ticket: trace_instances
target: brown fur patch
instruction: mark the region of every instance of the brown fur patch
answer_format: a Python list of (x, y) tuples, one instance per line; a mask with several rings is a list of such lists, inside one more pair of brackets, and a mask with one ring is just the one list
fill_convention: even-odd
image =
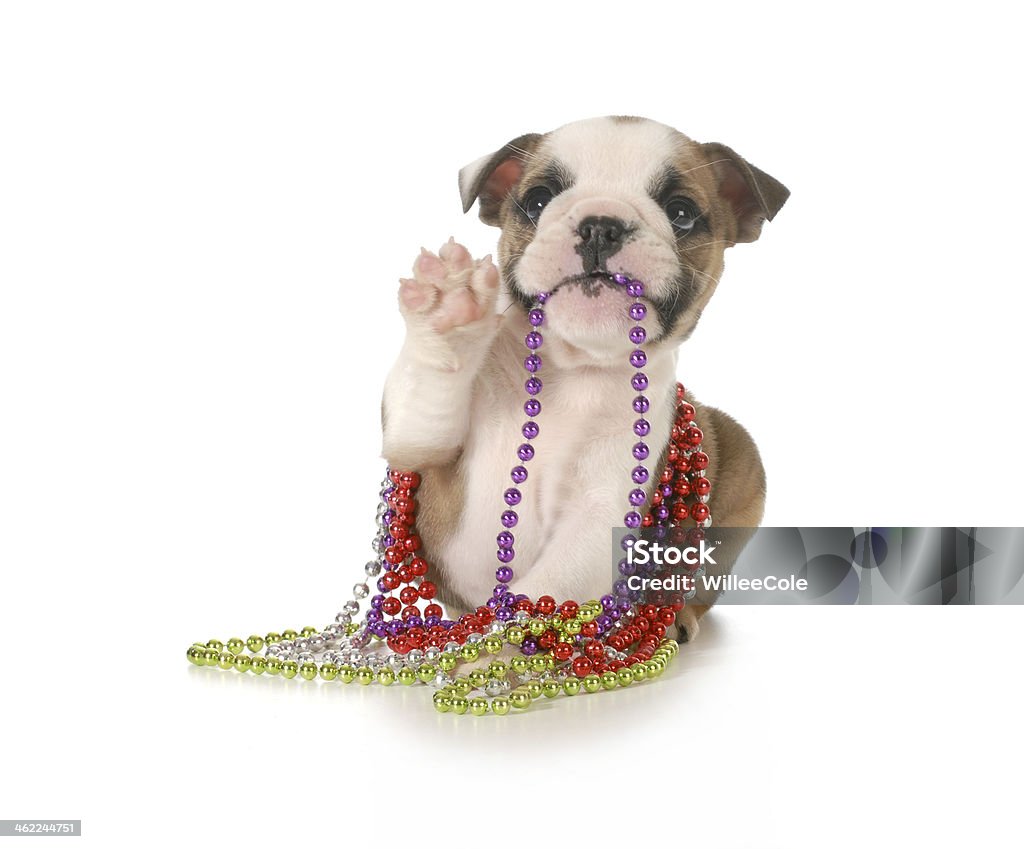
[[(702, 448), (709, 457), (708, 477), (713, 482), (709, 503), (713, 522), (710, 534), (717, 528), (750, 529), (750, 534), (730, 535), (730, 542), (742, 543), (731, 547), (725, 558), (719, 555), (714, 573), (728, 574), (732, 570), (736, 557), (760, 522), (763, 515), (766, 493), (766, 475), (757, 447), (747, 431), (731, 417), (715, 408), (702, 405), (687, 392), (686, 400), (696, 408), (695, 420), (704, 434)], [(676, 623), (681, 641), (694, 640), (699, 630), (699, 621), (715, 603), (719, 595), (700, 589), (677, 616)], [(659, 459), (658, 470), (664, 468), (667, 457), (667, 445)]]
[[(737, 556), (763, 517), (766, 492), (766, 475), (757, 447), (747, 431), (731, 417), (718, 409), (702, 405), (687, 393), (687, 398), (696, 408), (696, 420), (704, 434), (702, 447), (709, 457), (708, 476), (713, 483), (709, 502), (712, 518), (711, 535), (715, 528), (734, 528), (749, 532), (729, 535), (730, 545), (725, 557), (720, 556), (712, 573), (725, 575), (731, 572)], [(696, 635), (696, 624), (718, 598), (718, 593), (708, 592), (698, 585), (698, 592), (677, 618), (677, 624), (687, 631), (688, 640)]]
[[(516, 194), (522, 191), (515, 187), (501, 206), (498, 214), (501, 230), (498, 247), (499, 262), (507, 283), (510, 276), (514, 276), (516, 264), (529, 245), (536, 233), (536, 226), (524, 219), (517, 205)], [(526, 162), (519, 187), (529, 186), (551, 166), (551, 158), (543, 153), (543, 137), (532, 149), (532, 154)]]
[(718, 409), (702, 405), (687, 396), (696, 409), (696, 418), (704, 434), (703, 448), (710, 458), (708, 476), (712, 479), (713, 489), (709, 502), (715, 527), (754, 528), (759, 524), (763, 515), (766, 490), (766, 476), (758, 449), (747, 431), (731, 417)]

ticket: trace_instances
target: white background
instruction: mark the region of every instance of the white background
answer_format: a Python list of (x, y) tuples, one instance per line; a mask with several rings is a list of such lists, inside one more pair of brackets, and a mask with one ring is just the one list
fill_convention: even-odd
[(550, 842), (567, 823), (575, 842), (623, 840), (724, 847), (1019, 845), (1011, 793), (1022, 753), (1016, 609), (719, 609), (664, 683), (551, 705), (505, 721), (435, 715), (427, 691), (325, 687), (190, 668), (183, 653), (192, 640), (327, 623), (362, 571), (379, 477), (379, 391), (401, 338), (394, 293), (417, 251), (454, 235), (479, 255), (493, 250), (497, 234), (459, 211), (457, 168), (520, 134), (599, 114), (642, 114), (734, 148), (790, 187), (793, 197), (759, 242), (730, 250), (724, 281), (681, 358), (681, 378), (704, 400), (738, 416), (759, 442), (769, 474), (768, 525), (1020, 525), (1019, 252), (1019, 26), (996, 4), (453, 4), (179, 3), (7, 3), (0, 10), (0, 630), (4, 636), (0, 817), (82, 817), (88, 845), (264, 845), (375, 836), (419, 841)]

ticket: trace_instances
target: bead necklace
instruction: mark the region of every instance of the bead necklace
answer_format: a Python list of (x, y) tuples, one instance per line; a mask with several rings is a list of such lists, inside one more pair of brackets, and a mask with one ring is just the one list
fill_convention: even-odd
[[(381, 485), (373, 558), (363, 568), (377, 588), (361, 621), (354, 620), (371, 591), (367, 582), (358, 582), (333, 623), (319, 630), (313, 627), (191, 645), (186, 655), (194, 665), (311, 680), (433, 686), (433, 704), (439, 712), (480, 716), (526, 709), (535, 699), (615, 689), (661, 675), (679, 647), (666, 633), (686, 601), (680, 593), (654, 593), (645, 598), (628, 589), (626, 578), (632, 571), (625, 558), (619, 562), (620, 577), (609, 594), (582, 604), (545, 595), (534, 600), (511, 590), (518, 511), (539, 431), (544, 307), (555, 291), (539, 294), (528, 313), (527, 347), (523, 435), (510, 476), (512, 485), (504, 490), (496, 554), (495, 588), (486, 603), (454, 620), (445, 618), (443, 608), (433, 601), (436, 594), (415, 525), (418, 472), (389, 469)], [(643, 284), (618, 273), (610, 279), (633, 299), (629, 306), (633, 401), (634, 466), (623, 523), (628, 530), (621, 543), (624, 551), (638, 539), (632, 532), (643, 528), (661, 536), (691, 519), (686, 542), (697, 545), (710, 525), (708, 455), (701, 450), (703, 436), (681, 384), (676, 386), (676, 414), (662, 471), (648, 495), (650, 447), (643, 440), (649, 433), (646, 365)], [(461, 663), (475, 666), (465, 675), (454, 674)], [(512, 654), (507, 660), (497, 656), (507, 648)], [(485, 668), (480, 660), (492, 656)]]

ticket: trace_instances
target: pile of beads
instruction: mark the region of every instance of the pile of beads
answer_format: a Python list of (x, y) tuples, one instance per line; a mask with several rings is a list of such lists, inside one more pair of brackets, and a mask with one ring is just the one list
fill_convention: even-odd
[[(371, 591), (367, 582), (358, 583), (333, 623), (320, 630), (310, 628), (191, 645), (186, 654), (194, 665), (311, 680), (410, 685), (421, 683), (435, 687), (434, 706), (440, 713), (504, 715), (528, 707), (536, 698), (611, 690), (660, 676), (679, 648), (666, 634), (684, 603), (681, 594), (657, 593), (644, 598), (627, 588), (628, 560), (619, 562), (620, 578), (609, 594), (582, 604), (569, 600), (559, 603), (546, 595), (533, 600), (510, 589), (519, 504), (539, 429), (544, 308), (552, 293), (541, 293), (527, 316), (532, 328), (524, 339), (527, 346), (523, 437), (504, 497), (497, 543), (496, 585), (488, 602), (454, 620), (445, 618), (443, 608), (433, 601), (436, 592), (415, 526), (416, 494), (421, 478), (416, 472), (389, 470), (381, 486), (373, 560), (364, 569), (377, 588), (361, 621), (353, 621)], [(633, 467), (623, 524), (630, 530), (648, 529), (661, 534), (692, 519), (686, 538), (691, 545), (700, 542), (710, 524), (708, 457), (700, 448), (703, 438), (681, 385), (677, 385), (676, 416), (661, 473), (649, 495), (643, 486), (650, 481), (649, 446), (643, 441), (652, 428), (644, 416), (648, 409), (645, 342), (643, 284), (619, 274), (610, 279), (633, 299), (629, 306), (631, 354), (634, 424)], [(461, 663), (474, 665), (466, 675), (454, 675)], [(632, 545), (638, 537), (628, 532), (622, 546)]]

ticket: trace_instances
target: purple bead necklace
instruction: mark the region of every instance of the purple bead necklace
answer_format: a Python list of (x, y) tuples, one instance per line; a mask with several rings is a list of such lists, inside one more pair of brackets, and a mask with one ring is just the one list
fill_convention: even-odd
[[(507, 509), (501, 513), (500, 522), (503, 529), (496, 537), (498, 567), (495, 573), (497, 582), (488, 605), (502, 622), (513, 618), (515, 603), (527, 597), (512, 593), (509, 586), (515, 575), (511, 565), (515, 557), (513, 528), (518, 525), (519, 516), (515, 509), (521, 502), (523, 497), (519, 487), (528, 477), (527, 464), (536, 454), (532, 441), (541, 433), (536, 420), (542, 409), (539, 398), (543, 385), (538, 375), (544, 365), (540, 353), (544, 340), (540, 330), (546, 319), (544, 308), (554, 292), (543, 292), (538, 294), (527, 316), (531, 327), (524, 340), (529, 352), (523, 363), (528, 376), (523, 386), (529, 398), (524, 402), (524, 411), (528, 418), (520, 430), (526, 441), (515, 450), (520, 462), (511, 469), (510, 475), (513, 485), (505, 490), (503, 496)], [(641, 323), (647, 314), (647, 307), (639, 300), (644, 294), (643, 283), (615, 273), (611, 279), (616, 286), (624, 287), (627, 294), (634, 299), (627, 309), (628, 318), (637, 323), (628, 330), (628, 339), (634, 348), (629, 355), (629, 363), (636, 370), (630, 379), (631, 387), (638, 393), (632, 402), (632, 408), (639, 416), (633, 424), (633, 433), (641, 439), (632, 446), (632, 457), (639, 462), (631, 471), (631, 480), (637, 486), (628, 493), (629, 508), (624, 517), (624, 525), (632, 531), (641, 527), (642, 517), (638, 510), (648, 499), (642, 485), (649, 480), (650, 472), (642, 463), (650, 456), (650, 448), (643, 440), (651, 431), (651, 423), (642, 416), (650, 410), (650, 400), (642, 393), (649, 387), (649, 380), (642, 370), (648, 360), (646, 352), (640, 346), (646, 341), (647, 333)], [(618, 616), (610, 615), (598, 618), (599, 633), (606, 632), (630, 605), (625, 580), (615, 586), (617, 600), (609, 594), (601, 598), (602, 605), (607, 613), (617, 612)], [(657, 517), (667, 521), (668, 510), (660, 506)], [(663, 494), (666, 499), (672, 495), (671, 486), (667, 484), (668, 492)], [(627, 537), (627, 545), (635, 541), (635, 537)]]

